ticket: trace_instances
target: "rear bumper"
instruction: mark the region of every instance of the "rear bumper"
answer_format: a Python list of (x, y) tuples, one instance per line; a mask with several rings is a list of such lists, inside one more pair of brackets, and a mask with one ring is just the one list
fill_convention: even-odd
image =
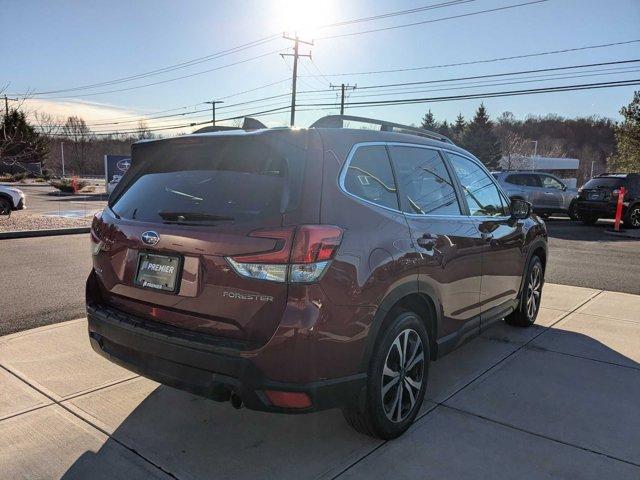
[[(576, 209), (579, 214), (583, 214), (596, 215), (602, 218), (614, 218), (616, 211), (616, 204), (609, 202), (598, 202), (580, 201), (576, 201)], [(624, 206), (623, 209), (624, 212)]]
[(26, 208), (25, 202), (24, 198), (21, 197), (18, 202), (14, 209), (15, 210), (21, 210)]
[[(303, 413), (337, 407), (356, 401), (366, 382), (366, 374), (301, 384), (270, 381), (243, 352), (222, 346), (175, 337), (143, 320), (113, 309), (87, 304), (89, 337), (92, 347), (99, 354), (115, 363), (141, 375), (167, 385), (218, 401), (228, 400), (232, 391), (239, 396), (249, 409), (285, 413)], [(303, 409), (289, 409), (272, 405), (265, 394), (265, 390), (303, 392), (309, 395), (313, 406)]]

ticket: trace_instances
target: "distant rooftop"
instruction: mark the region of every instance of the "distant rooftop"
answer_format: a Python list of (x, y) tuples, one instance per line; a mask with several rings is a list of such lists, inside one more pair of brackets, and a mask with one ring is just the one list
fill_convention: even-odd
[[(554, 157), (532, 156), (528, 157), (524, 156), (519, 156), (511, 158), (511, 164), (517, 168), (523, 170), (530, 170), (534, 168), (537, 170), (576, 170), (579, 168), (580, 160), (574, 158)], [(508, 161), (506, 157), (501, 158), (501, 164), (504, 168)]]

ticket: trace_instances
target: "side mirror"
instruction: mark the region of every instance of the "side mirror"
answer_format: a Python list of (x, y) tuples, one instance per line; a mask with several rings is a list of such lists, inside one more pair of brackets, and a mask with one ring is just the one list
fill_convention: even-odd
[(521, 199), (515, 198), (511, 199), (510, 208), (510, 213), (513, 219), (525, 219), (530, 217), (531, 213), (531, 203)]

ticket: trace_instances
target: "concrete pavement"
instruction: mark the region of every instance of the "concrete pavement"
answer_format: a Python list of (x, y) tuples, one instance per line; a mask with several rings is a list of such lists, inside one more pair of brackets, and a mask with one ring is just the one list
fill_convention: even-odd
[(89, 349), (85, 320), (76, 320), (0, 337), (0, 470), (6, 478), (181, 478), (568, 478), (640, 478), (640, 296), (570, 286), (546, 284), (538, 324), (525, 330), (498, 324), (454, 352), (432, 364), (426, 400), (418, 422), (401, 438), (387, 443), (357, 434), (346, 426), (338, 410), (294, 417), (239, 410), (169, 388), (135, 375), (104, 360)]

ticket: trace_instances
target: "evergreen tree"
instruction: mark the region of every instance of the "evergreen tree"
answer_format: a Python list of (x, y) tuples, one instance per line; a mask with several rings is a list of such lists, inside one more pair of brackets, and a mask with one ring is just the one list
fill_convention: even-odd
[(421, 128), (432, 131), (436, 131), (438, 128), (438, 123), (437, 123), (433, 114), (430, 109), (429, 109), (428, 113), (423, 116), (423, 118), (421, 122)]
[(463, 136), (463, 146), (479, 158), (489, 170), (498, 168), (501, 156), (501, 150), (499, 141), (493, 130), (493, 124), (490, 119), (483, 104), (482, 103), (476, 112), (474, 117), (465, 130)]
[(462, 138), (464, 131), (466, 127), (466, 122), (464, 118), (460, 112), (457, 117), (455, 122), (451, 126), (451, 134), (450, 138), (458, 145), (462, 146)]
[(25, 113), (19, 110), (13, 109), (4, 117), (0, 126), (0, 158), (4, 163), (19, 162), (38, 162), (43, 161), (48, 149), (46, 141), (27, 121)]
[(629, 172), (640, 172), (640, 91), (636, 91), (632, 101), (625, 107), (620, 110), (620, 114), (624, 117), (624, 121), (615, 127), (615, 135), (617, 146), (617, 154), (608, 161), (616, 171)]
[(445, 136), (449, 138), (452, 136), (452, 132), (451, 127), (448, 122), (447, 120), (444, 120), (438, 128), (437, 130), (440, 134)]
[(466, 122), (464, 118), (460, 112), (459, 114), (456, 118), (456, 120), (452, 127), (452, 131), (457, 135), (461, 135), (463, 132), (466, 126)]

